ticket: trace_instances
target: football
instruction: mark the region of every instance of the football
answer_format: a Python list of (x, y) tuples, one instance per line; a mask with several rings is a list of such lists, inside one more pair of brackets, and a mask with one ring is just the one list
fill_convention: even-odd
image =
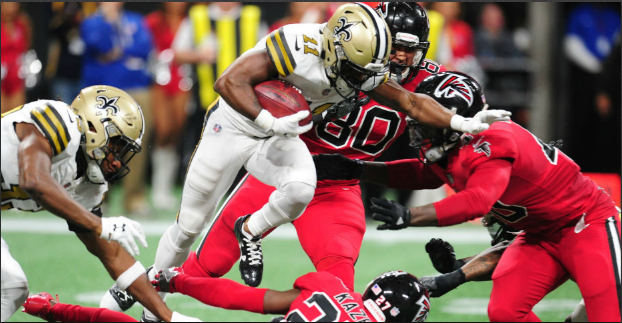
[[(300, 111), (310, 111), (310, 107), (299, 89), (293, 85), (281, 80), (269, 80), (256, 85), (255, 84), (254, 90), (261, 106), (270, 112), (274, 117), (278, 118), (294, 114)], [(308, 117), (298, 122), (302, 126), (309, 124), (312, 120), (311, 112)]]

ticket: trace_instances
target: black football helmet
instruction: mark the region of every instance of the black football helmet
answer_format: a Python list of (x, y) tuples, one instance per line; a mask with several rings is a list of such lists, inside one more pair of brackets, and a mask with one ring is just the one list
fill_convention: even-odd
[(429, 21), (425, 10), (418, 4), (414, 2), (380, 2), (376, 9), (384, 18), (390, 30), (392, 37), (392, 46), (399, 45), (404, 46), (410, 49), (417, 50), (411, 66), (390, 62), (390, 76), (401, 84), (408, 82), (414, 78), (417, 74), (430, 46), (428, 39), (429, 33)]
[[(481, 85), (473, 78), (463, 73), (453, 71), (439, 73), (425, 78), (418, 86), (415, 92), (430, 96), (446, 108), (465, 118), (470, 118), (479, 112), (488, 108)], [(441, 129), (419, 123), (415, 120), (409, 119), (408, 124), (411, 141), (410, 145), (417, 150), (417, 156), (427, 163), (433, 163), (443, 158), (461, 139), (462, 133), (452, 129)]]
[(384, 315), (385, 322), (424, 322), (426, 319), (430, 310), (430, 302), (428, 292), (414, 275), (401, 271), (391, 271), (382, 274), (369, 283), (363, 295), (364, 305), (373, 313)]

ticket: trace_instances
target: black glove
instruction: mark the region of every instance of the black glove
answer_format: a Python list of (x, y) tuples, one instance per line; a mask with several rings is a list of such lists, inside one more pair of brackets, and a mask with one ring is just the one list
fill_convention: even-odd
[(464, 283), (466, 281), (465, 276), (461, 269), (449, 273), (438, 276), (433, 277), (429, 276), (425, 276), (418, 278), (421, 283), (428, 291), (429, 296), (435, 298), (440, 297)]
[(433, 238), (425, 245), (425, 249), (429, 256), (431, 261), (435, 269), (439, 272), (445, 274), (461, 268), (464, 264), (464, 260), (456, 260), (455, 252), (453, 246), (449, 243), (439, 238)]
[(362, 177), (364, 169), (364, 162), (360, 160), (352, 160), (340, 154), (320, 154), (312, 156), (315, 164), (316, 172), (318, 181), (323, 180), (346, 180), (359, 179)]
[(359, 96), (354, 96), (337, 103), (325, 110), (325, 112), (319, 115), (315, 116), (313, 122), (317, 124), (324, 122), (332, 122), (337, 120), (347, 115), (352, 111), (366, 104), (370, 101), (369, 97), (365, 95), (357, 95)]
[(408, 207), (403, 206), (395, 201), (390, 201), (384, 198), (380, 199), (372, 197), (370, 210), (372, 211), (372, 218), (375, 220), (385, 222), (385, 224), (380, 225), (376, 228), (379, 230), (397, 230), (405, 228), (409, 226), (411, 215)]

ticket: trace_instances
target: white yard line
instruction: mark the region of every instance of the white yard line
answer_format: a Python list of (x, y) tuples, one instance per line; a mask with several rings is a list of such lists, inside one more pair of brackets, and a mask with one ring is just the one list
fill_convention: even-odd
[[(394, 243), (407, 241), (426, 242), (433, 238), (441, 238), (456, 243), (462, 243), (485, 244), (489, 243), (491, 239), (485, 228), (475, 225), (471, 228), (459, 227), (461, 228), (409, 228), (397, 231), (379, 231), (375, 229), (375, 225), (368, 225), (365, 240), (383, 243)], [(35, 233), (58, 234), (72, 234), (67, 228), (66, 222), (60, 218), (52, 217), (48, 218), (34, 217), (11, 217), (1, 218), (1, 233)], [(143, 227), (144, 231), (147, 236), (161, 236), (166, 229), (174, 222), (172, 221), (153, 220), (143, 219), (137, 219)], [(286, 224), (277, 229), (270, 235), (270, 239), (277, 239), (286, 240), (297, 239), (294, 227), (290, 224)]]

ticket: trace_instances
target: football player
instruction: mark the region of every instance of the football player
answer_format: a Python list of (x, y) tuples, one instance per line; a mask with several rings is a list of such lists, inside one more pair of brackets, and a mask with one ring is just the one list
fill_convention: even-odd
[[(162, 319), (169, 321), (177, 315), (171, 312), (153, 290), (145, 274), (145, 268), (132, 257), (140, 253), (135, 238), (146, 248), (147, 244), (140, 224), (124, 217), (102, 217), (100, 206), (109, 183), (124, 177), (129, 171), (128, 163), (136, 153), (140, 152), (144, 128), (142, 111), (136, 102), (124, 91), (108, 86), (92, 86), (82, 90), (71, 106), (59, 101), (45, 100), (34, 101), (2, 114), (1, 122), (2, 128), (2, 195), (1, 200), (2, 210), (14, 209), (33, 212), (44, 209), (67, 220), (69, 230), (73, 231), (91, 253), (99, 258), (120, 289), (128, 291)], [(28, 297), (27, 279), (20, 265), (11, 256), (6, 242), (2, 238), (2, 321), (6, 321)]]
[[(485, 129), (494, 121), (508, 119), (508, 111), (485, 112), (471, 118), (465, 118), (444, 108), (431, 98), (405, 90), (396, 82), (388, 78), (391, 36), (385, 21), (375, 10), (364, 4), (342, 4), (326, 24), (297, 24), (287, 25), (273, 32), (233, 62), (215, 83), (215, 89), (221, 96), (208, 111), (202, 136), (188, 169), (179, 213), (174, 224), (167, 229), (159, 243), (154, 266), (156, 270), (180, 265), (188, 256), (192, 244), (207, 224), (238, 171), (243, 166), (258, 180), (277, 189), (252, 209), (236, 215), (240, 220), (235, 231), (241, 253), (242, 276), (247, 284), (255, 287), (260, 283), (263, 260), (260, 241), (262, 234), (273, 228), (298, 218), (315, 195), (316, 179), (313, 162), (307, 146), (298, 136), (311, 128), (312, 124), (300, 128), (298, 122), (309, 115), (306, 111), (277, 119), (260, 106), (252, 86), (270, 79), (281, 79), (299, 87), (317, 118), (345, 116), (353, 108), (360, 92), (364, 92), (379, 103), (396, 109), (424, 123), (476, 133)], [(377, 109), (377, 122), (383, 122), (384, 110), (391, 114), (391, 109)], [(325, 145), (339, 146), (344, 138), (337, 138)], [(337, 121), (337, 128), (341, 124), (348, 139), (349, 126)], [(361, 139), (354, 145), (360, 145), (366, 133), (360, 132)], [(114, 306), (109, 300), (100, 304)], [(335, 128), (326, 130), (334, 134)], [(367, 120), (375, 122), (371, 115)], [(371, 130), (367, 124), (363, 130)]]
[[(410, 226), (447, 226), (465, 222), (488, 213), (503, 223), (523, 231), (504, 252), (492, 276), (493, 286), (488, 310), (490, 321), (538, 321), (532, 309), (543, 297), (570, 278), (576, 282), (583, 296), (589, 321), (620, 321), (620, 212), (607, 193), (580, 172), (579, 166), (556, 147), (546, 144), (529, 132), (511, 121), (496, 123), (487, 130), (475, 136), (427, 126), (413, 120), (409, 124), (413, 147), (417, 148), (421, 161), (416, 159), (382, 163), (354, 161), (339, 155), (324, 156), (316, 167), (320, 178), (342, 178), (346, 170), (367, 181), (398, 188), (409, 189), (434, 188), (446, 183), (458, 193), (433, 204), (408, 208), (386, 199), (372, 199), (373, 218), (383, 222), (377, 229), (400, 229)], [(417, 88), (417, 92), (429, 95), (445, 106), (466, 117), (487, 108), (484, 96), (478, 83), (469, 76), (456, 72), (443, 72), (425, 79)]]

